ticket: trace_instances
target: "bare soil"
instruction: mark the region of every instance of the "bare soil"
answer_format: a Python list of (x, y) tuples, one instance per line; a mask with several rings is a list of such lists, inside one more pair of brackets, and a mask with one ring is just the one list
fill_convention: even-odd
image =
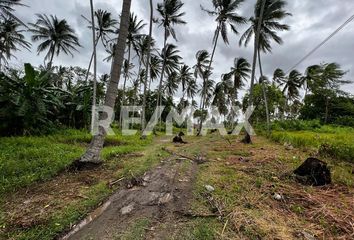
[[(149, 219), (151, 222), (145, 234), (145, 239), (169, 239), (171, 232), (180, 230), (176, 224), (182, 213), (189, 211), (188, 203), (192, 197), (193, 183), (197, 169), (197, 164), (187, 159), (174, 156), (163, 161), (161, 165), (145, 174), (142, 178), (142, 184), (134, 187), (130, 189), (124, 188), (115, 193), (104, 206), (105, 209), (97, 210), (77, 226), (67, 235), (61, 239), (98, 239), (102, 240), (109, 239), (119, 239), (132, 224), (142, 219)], [(171, 227), (167, 229), (163, 226), (167, 225)]]

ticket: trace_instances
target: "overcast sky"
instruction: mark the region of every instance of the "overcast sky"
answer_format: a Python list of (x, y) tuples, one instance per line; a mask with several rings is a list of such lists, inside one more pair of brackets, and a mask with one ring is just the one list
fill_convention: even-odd
[[(286, 70), (290, 68), (352, 15), (354, 14), (354, 0), (288, 0), (287, 11), (292, 13), (292, 17), (286, 18), (283, 22), (291, 26), (291, 31), (279, 33), (285, 43), (279, 46), (273, 43), (273, 50), (271, 54), (263, 55), (262, 59), (266, 75), (271, 77), (276, 67)], [(62, 55), (54, 59), (54, 65), (76, 65), (86, 68), (92, 51), (91, 33), (81, 15), (90, 16), (89, 0), (23, 0), (23, 3), (28, 4), (29, 8), (20, 7), (16, 8), (16, 15), (25, 22), (35, 22), (35, 13), (55, 14), (59, 18), (65, 18), (75, 30), (83, 47), (74, 57)], [(184, 62), (191, 66), (195, 65), (195, 53), (199, 50), (205, 49), (211, 52), (212, 48), (212, 39), (216, 26), (215, 20), (200, 9), (200, 5), (212, 9), (211, 0), (184, 0), (183, 10), (186, 14), (183, 19), (189, 24), (176, 27), (178, 42), (175, 42), (172, 38), (168, 41), (177, 45)], [(341, 31), (329, 42), (298, 67), (302, 73), (307, 66), (324, 62), (338, 62), (347, 73), (346, 79), (354, 80), (354, 21)], [(245, 57), (250, 63), (252, 59), (252, 44), (246, 48), (238, 46), (239, 37), (229, 33), (230, 44), (226, 45), (220, 40), (215, 54), (214, 69), (214, 80), (219, 81), (221, 74), (229, 71), (235, 57)], [(35, 65), (43, 64), (44, 53), (37, 57), (36, 50), (37, 45), (34, 44), (31, 52), (23, 51), (16, 53), (18, 60), (12, 60), (12, 64), (19, 66), (25, 62), (29, 62)], [(111, 11), (116, 19), (121, 11), (122, 0), (94, 0), (95, 8)], [(149, 14), (149, 0), (132, 0), (132, 11), (148, 24)], [(240, 9), (239, 14), (248, 18), (252, 16), (255, 0), (245, 0)], [(110, 64), (102, 61), (106, 56), (105, 50), (99, 49), (98, 68), (100, 74), (109, 72)], [(162, 48), (163, 30), (154, 25), (153, 36), (158, 42), (157, 47)], [(354, 84), (342, 88), (348, 92), (354, 94)], [(238, 29), (242, 33), (248, 25), (246, 25)], [(155, 8), (158, 1), (154, 0)], [(144, 30), (147, 34), (148, 27)]]

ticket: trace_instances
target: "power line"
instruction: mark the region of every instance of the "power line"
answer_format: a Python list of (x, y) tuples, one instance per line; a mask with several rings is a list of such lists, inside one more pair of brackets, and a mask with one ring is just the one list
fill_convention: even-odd
[(321, 47), (337, 34), (340, 31), (347, 25), (352, 21), (354, 20), (354, 15), (353, 15), (350, 17), (339, 27), (331, 34), (324, 40), (312, 50), (306, 55), (298, 62), (292, 67), (290, 68), (289, 69), (286, 73), (287, 74), (291, 71), (297, 67), (304, 61), (314, 53)]

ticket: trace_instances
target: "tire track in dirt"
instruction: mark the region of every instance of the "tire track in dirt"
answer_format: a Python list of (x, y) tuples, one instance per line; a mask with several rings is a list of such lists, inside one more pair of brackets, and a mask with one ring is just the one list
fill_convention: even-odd
[[(92, 213), (84, 220), (73, 228), (68, 234), (60, 239), (98, 239), (102, 240), (109, 239), (118, 239), (135, 223), (141, 219), (149, 219), (150, 224), (144, 235), (146, 239), (169, 239), (171, 232), (178, 231), (178, 223), (181, 215), (176, 212), (187, 212), (189, 209), (189, 203), (193, 196), (193, 185), (198, 167), (196, 162), (176, 156), (173, 156), (163, 161), (161, 165), (143, 175), (141, 186), (136, 186), (130, 189), (123, 187), (110, 197), (110, 199), (98, 209)], [(169, 225), (168, 230), (164, 227)]]

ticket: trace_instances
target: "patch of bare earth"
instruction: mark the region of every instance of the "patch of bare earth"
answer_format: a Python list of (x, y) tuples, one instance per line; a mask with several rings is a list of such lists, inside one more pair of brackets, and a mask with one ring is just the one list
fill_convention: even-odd
[[(194, 178), (197, 168), (197, 164), (187, 159), (176, 156), (164, 160), (161, 165), (145, 174), (137, 184), (131, 188), (124, 187), (113, 195), (105, 205), (105, 209), (98, 214), (94, 213), (94, 217), (91, 215), (72, 229), (73, 230), (61, 239), (120, 239), (132, 225), (142, 219), (149, 219), (149, 227), (145, 229), (144, 239), (170, 239), (171, 233), (179, 231), (178, 222), (181, 217), (181, 213), (188, 211), (188, 203), (192, 197), (192, 191)], [(165, 228), (167, 223), (168, 229)]]

